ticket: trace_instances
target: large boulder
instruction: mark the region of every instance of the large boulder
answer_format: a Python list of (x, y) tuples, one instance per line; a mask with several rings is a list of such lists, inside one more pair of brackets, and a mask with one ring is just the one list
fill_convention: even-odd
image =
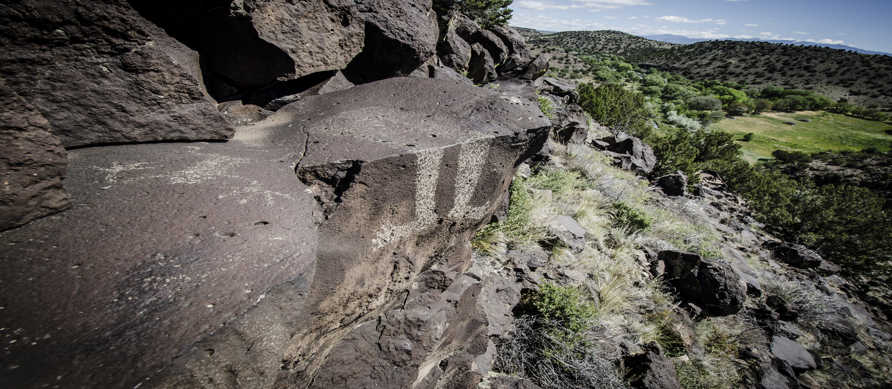
[(586, 142), (589, 134), (589, 127), (588, 120), (583, 109), (578, 105), (570, 103), (568, 104), (562, 103), (555, 108), (553, 116), (553, 123), (554, 127), (553, 132), (557, 141), (564, 144), (572, 143), (577, 144), (582, 144)]
[[(194, 45), (201, 54), (202, 65), (215, 87), (212, 92), (218, 96), (225, 96), (224, 85), (234, 92), (255, 89), (279, 81), (296, 79), (319, 72), (343, 69), (363, 50), (366, 41), (364, 19), (359, 15), (351, 1), (339, 0), (313, 0), (303, 1), (273, 0), (255, 0), (203, 2), (198, 7), (171, 0), (134, 2), (142, 12), (182, 41), (195, 41)], [(174, 13), (185, 13), (192, 18), (184, 20)], [(198, 27), (187, 27), (190, 23)]]
[(677, 171), (676, 173), (670, 174), (657, 178), (656, 185), (668, 196), (685, 196), (688, 182), (687, 176), (682, 171)]
[[(397, 78), (303, 99), (240, 131), (230, 143), (180, 143), (94, 147), (70, 151), (69, 174), (66, 183), (75, 204), (67, 211), (0, 234), (0, 282), (4, 287), (0, 327), (17, 329), (6, 348), (0, 386), (28, 388), (54, 384), (59, 375), (71, 387), (202, 386), (280, 387), (309, 385), (314, 377), (353, 382), (341, 361), (349, 360), (356, 372), (387, 371), (392, 388), (408, 386), (416, 379), (478, 381), (491, 358), (490, 331), (501, 331), (512, 299), (505, 286), (478, 284), (485, 274), (462, 275), (470, 262), (470, 237), (501, 203), (517, 165), (541, 146), (549, 129), (534, 104), (512, 101), (490, 90), (447, 81)], [(379, 321), (387, 325), (386, 349), (378, 349)], [(458, 318), (453, 329), (441, 333), (442, 316)], [(508, 308), (487, 307), (504, 298)], [(428, 301), (441, 301), (439, 308), (428, 310)], [(428, 324), (411, 324), (416, 317)]]
[(625, 169), (635, 171), (644, 174), (650, 174), (656, 165), (657, 160), (652, 148), (636, 137), (620, 132), (618, 134), (595, 140), (592, 145), (597, 148), (607, 151), (607, 154), (613, 157), (615, 164)]
[(569, 249), (575, 253), (582, 252), (586, 246), (586, 231), (576, 220), (569, 216), (556, 216), (549, 220), (546, 225), (546, 229), (552, 241), (552, 244)]
[(452, 68), (458, 71), (467, 71), (469, 63), (471, 59), (471, 45), (456, 33), (455, 24), (449, 23), (445, 32), (439, 42), (437, 47), (439, 55), (444, 65)]
[(62, 183), (67, 163), (66, 153), (57, 137), (53, 135), (48, 121), (33, 107), (8, 88), (0, 77), (0, 104), (3, 108), (0, 112), (0, 142), (3, 146), (3, 152), (0, 156), (0, 225), (0, 231), (24, 224), (39, 217), (54, 213), (64, 209), (69, 205), (69, 198)]
[(781, 336), (773, 336), (770, 347), (772, 354), (786, 365), (797, 371), (802, 371), (815, 369), (817, 365), (813, 356), (800, 344), (788, 338)]
[(483, 46), (476, 42), (472, 47), (472, 55), (469, 65), (468, 76), (477, 84), (481, 84), (491, 82), (496, 80), (498, 76), (495, 67), (493, 59), (489, 52)]
[(780, 261), (794, 267), (806, 269), (820, 267), (823, 261), (822, 257), (814, 251), (809, 249), (803, 245), (786, 243), (769, 242), (768, 245), (772, 250), (775, 258)]
[(67, 147), (112, 143), (176, 140), (217, 140), (230, 138), (232, 129), (215, 108), (213, 100), (203, 93), (198, 54), (185, 45), (167, 36), (162, 29), (143, 18), (125, 0), (106, 0), (101, 2), (82, 0), (62, 2), (47, 0), (23, 0), (0, 5), (0, 70), (0, 74), (8, 87), (37, 110), (49, 123), (49, 129)]
[(490, 54), (492, 56), (495, 63), (500, 66), (506, 59), (507, 61), (510, 52), (507, 46), (502, 41), (500, 37), (491, 31), (482, 29), (480, 29), (473, 34), (469, 42), (473, 44), (478, 43), (482, 45)]
[[(436, 54), (439, 30), (435, 13), (432, 8), (431, 0), (371, 0), (356, 3), (361, 16), (365, 21), (365, 39), (362, 52), (352, 60), (345, 72), (352, 81), (363, 82), (377, 80), (389, 77), (407, 75)], [(341, 0), (346, 3), (353, 3), (353, 1)]]
[(623, 361), (623, 366), (625, 370), (625, 378), (631, 388), (638, 389), (681, 389), (676, 373), (674, 365), (670, 359), (660, 354), (659, 348), (654, 345), (647, 345), (642, 353), (625, 357)]
[(698, 254), (669, 250), (659, 252), (658, 259), (665, 270), (663, 276), (665, 281), (674, 288), (682, 301), (694, 304), (703, 310), (706, 315), (713, 316), (723, 316), (736, 313), (742, 308), (746, 298), (746, 287), (737, 274), (726, 262), (719, 260), (703, 260)]

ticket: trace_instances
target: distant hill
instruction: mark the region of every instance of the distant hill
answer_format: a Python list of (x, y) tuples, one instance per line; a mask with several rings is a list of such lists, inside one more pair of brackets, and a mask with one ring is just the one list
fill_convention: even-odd
[(601, 53), (628, 56), (634, 56), (655, 49), (667, 49), (677, 46), (674, 44), (652, 40), (618, 31), (608, 30), (600, 31), (571, 31), (546, 34), (539, 32), (538, 34), (527, 31), (526, 35), (528, 43), (541, 46), (556, 46), (582, 54), (590, 54)]
[(570, 70), (579, 71), (584, 68), (572, 55), (612, 54), (622, 56), (629, 62), (656, 67), (697, 80), (715, 80), (735, 82), (751, 87), (775, 86), (816, 91), (835, 100), (843, 98), (858, 105), (892, 111), (892, 57), (884, 55), (868, 55), (840, 49), (807, 45), (744, 41), (708, 41), (685, 44), (679, 44), (649, 39), (617, 31), (576, 31), (545, 34), (531, 29), (523, 32), (530, 44), (540, 51), (555, 54), (561, 66)]
[[(846, 45), (836, 44), (830, 44), (804, 41), (792, 40), (773, 40), (751, 39), (739, 39), (731, 38), (722, 40), (753, 42), (763, 42), (772, 43), (822, 47), (841, 50), (852, 51), (862, 54), (875, 55), (881, 55), (892, 56), (892, 53), (868, 50), (863, 49)], [(645, 36), (645, 38), (668, 43), (679, 44), (690, 44), (714, 40), (716, 39), (708, 39), (692, 38), (680, 35), (664, 34), (659, 35), (651, 35)]]
[(749, 86), (760, 86), (775, 85), (790, 88), (812, 90), (834, 99), (843, 98), (862, 106), (892, 109), (892, 57), (881, 55), (869, 55), (823, 47), (794, 45), (762, 42), (728, 41), (707, 41), (685, 45), (677, 45), (671, 48), (638, 52), (626, 58), (631, 61), (657, 66), (665, 70), (679, 73), (691, 79), (732, 81)]

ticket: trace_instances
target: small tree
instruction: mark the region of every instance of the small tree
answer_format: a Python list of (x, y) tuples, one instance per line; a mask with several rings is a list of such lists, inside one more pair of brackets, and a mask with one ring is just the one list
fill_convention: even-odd
[(455, 0), (459, 10), (466, 15), (470, 17), (483, 27), (486, 28), (505, 25), (512, 16), (512, 10), (507, 7), (512, 4), (513, 0)]

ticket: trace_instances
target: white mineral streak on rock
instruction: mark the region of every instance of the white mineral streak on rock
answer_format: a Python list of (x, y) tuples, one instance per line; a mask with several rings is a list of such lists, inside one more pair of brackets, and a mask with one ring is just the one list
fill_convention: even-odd
[(435, 201), (437, 184), (439, 179), (439, 166), (444, 154), (444, 149), (423, 150), (416, 154), (417, 161), (415, 203), (415, 220), (408, 224), (402, 225), (394, 225), (388, 222), (379, 230), (373, 242), (378, 248), (382, 248), (389, 243), (409, 236), (436, 223)]
[(456, 177), (454, 205), (448, 216), (453, 219), (481, 219), (489, 207), (489, 203), (476, 207), (469, 206), (470, 202), (473, 198), (489, 152), (490, 144), (488, 140), (473, 142), (462, 145), (458, 163), (458, 169)]

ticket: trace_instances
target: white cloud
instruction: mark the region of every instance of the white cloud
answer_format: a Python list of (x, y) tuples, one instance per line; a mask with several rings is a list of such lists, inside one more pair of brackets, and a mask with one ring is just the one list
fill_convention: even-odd
[(514, 7), (524, 8), (542, 11), (552, 9), (559, 10), (582, 9), (591, 9), (595, 10), (606, 9), (614, 9), (626, 6), (642, 6), (653, 5), (646, 0), (570, 0), (570, 4), (559, 4), (552, 1), (522, 0), (514, 3)]
[(743, 25), (746, 27), (753, 28), (759, 27), (759, 24), (755, 24), (749, 23), (751, 24), (747, 24)]
[(792, 33), (799, 35), (809, 35), (809, 33), (800, 31), (795, 31)]
[(842, 40), (837, 40), (826, 38), (824, 39), (819, 40), (809, 39), (805, 41), (816, 43), (827, 44), (841, 45), (846, 43)]
[(715, 19), (711, 18), (699, 19), (691, 19), (683, 17), (677, 16), (663, 16), (656, 19), (674, 23), (699, 24), (706, 23), (720, 25), (724, 25), (727, 23), (725, 19)]

